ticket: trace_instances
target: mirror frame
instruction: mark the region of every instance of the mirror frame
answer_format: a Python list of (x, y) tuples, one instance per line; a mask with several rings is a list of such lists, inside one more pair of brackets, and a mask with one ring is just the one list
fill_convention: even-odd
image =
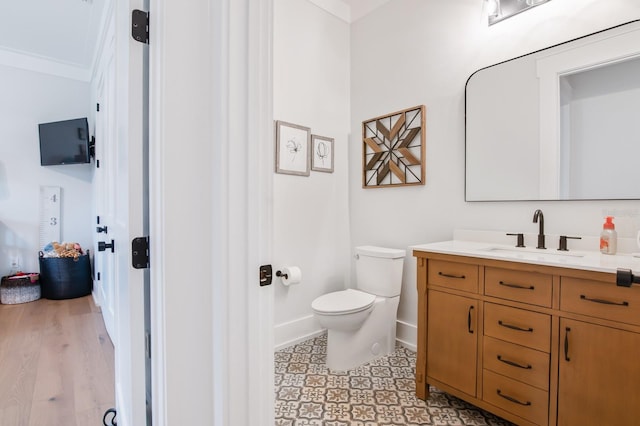
[(614, 200), (619, 201), (629, 201), (640, 200), (640, 198), (614, 198), (578, 199), (574, 198), (560, 199), (546, 199), (542, 198), (534, 199), (495, 199), (473, 200), (468, 200), (467, 175), (467, 164), (468, 160), (467, 156), (467, 140), (468, 136), (467, 119), (468, 112), (467, 87), (472, 77), (479, 72), (491, 68), (522, 58), (526, 57), (577, 41), (628, 25), (640, 22), (640, 18), (626, 22), (599, 30), (591, 33), (558, 43), (533, 51), (478, 69), (469, 76), (465, 83), (464, 103), (465, 107), (464, 112), (464, 121), (465, 125), (464, 132), (465, 137), (464, 188), (464, 194), (465, 202), (520, 202), (543, 201), (610, 201)]

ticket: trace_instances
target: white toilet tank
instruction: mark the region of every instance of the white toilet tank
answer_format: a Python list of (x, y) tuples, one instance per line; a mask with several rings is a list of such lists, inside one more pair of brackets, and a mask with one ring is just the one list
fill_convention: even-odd
[(405, 250), (386, 248), (371, 246), (359, 246), (355, 248), (356, 262), (356, 278), (357, 288), (368, 293), (386, 297), (400, 296), (401, 288), (404, 257), (406, 253)]

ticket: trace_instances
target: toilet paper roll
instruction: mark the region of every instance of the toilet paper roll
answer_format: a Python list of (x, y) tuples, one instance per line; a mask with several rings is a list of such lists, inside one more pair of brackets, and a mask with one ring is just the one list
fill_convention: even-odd
[[(282, 269), (283, 276), (281, 278), (283, 285), (287, 286), (301, 283), (302, 276), (300, 268), (295, 266), (287, 266)], [(285, 277), (284, 275), (286, 275), (286, 279)]]

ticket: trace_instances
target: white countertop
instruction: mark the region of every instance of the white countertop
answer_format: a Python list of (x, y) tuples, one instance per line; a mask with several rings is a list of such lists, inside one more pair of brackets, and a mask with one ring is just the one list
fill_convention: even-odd
[[(619, 253), (615, 255), (607, 255), (595, 250), (570, 250), (566, 252), (558, 251), (555, 237), (548, 238), (547, 249), (536, 249), (535, 244), (529, 245), (526, 237), (524, 243), (528, 246), (524, 248), (515, 248), (515, 237), (508, 237), (514, 241), (512, 245), (494, 241), (503, 241), (502, 236), (506, 233), (499, 233), (493, 239), (484, 234), (474, 240), (459, 239), (411, 246), (409, 249), (429, 252), (498, 260), (568, 268), (610, 273), (616, 273), (617, 268), (630, 269), (636, 273), (640, 273), (640, 257), (636, 257), (629, 253)], [(473, 237), (473, 232), (466, 232), (456, 231), (455, 237)], [(570, 240), (569, 245), (574, 242)]]

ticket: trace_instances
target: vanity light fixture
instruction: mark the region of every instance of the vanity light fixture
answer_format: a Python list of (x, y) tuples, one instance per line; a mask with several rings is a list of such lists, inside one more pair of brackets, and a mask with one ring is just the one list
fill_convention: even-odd
[(486, 0), (487, 9), (487, 13), (489, 17), (497, 18), (500, 14), (500, 7), (499, 0)]
[(492, 25), (505, 19), (552, 0), (484, 0), (487, 5), (488, 24)]
[(487, 16), (494, 19), (500, 16), (500, 0), (486, 0), (487, 6)]

